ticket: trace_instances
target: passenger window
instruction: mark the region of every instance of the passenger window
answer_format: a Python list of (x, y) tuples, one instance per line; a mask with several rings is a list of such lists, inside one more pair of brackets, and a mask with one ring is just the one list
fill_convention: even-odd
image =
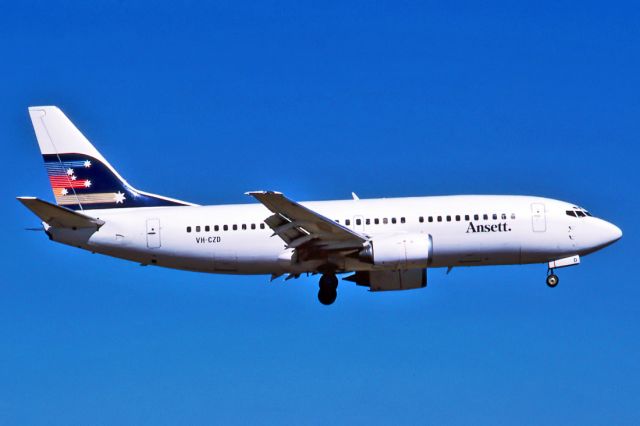
[(383, 224), (388, 224), (388, 218), (383, 218)]
[(379, 219), (377, 218), (374, 219), (374, 224), (377, 225), (379, 224)]
[(201, 227), (200, 226), (196, 226), (196, 232), (201, 232)]
[(396, 224), (396, 218), (394, 217), (395, 218), (391, 218), (391, 222), (392, 224)]
[(424, 218), (425, 217), (421, 216), (419, 218), (419, 223), (423, 223), (424, 222)]
[(242, 224), (242, 230), (246, 230), (247, 228), (246, 224)]
[(493, 217), (494, 220), (497, 220), (498, 218), (497, 214), (494, 213), (492, 217)]
[(512, 213), (511, 215), (511, 219), (516, 219), (516, 217), (515, 213)]
[(226, 231), (228, 230), (228, 225), (223, 225), (223, 230)]
[(465, 215), (465, 221), (469, 221), (470, 220), (470, 216), (468, 215), (469, 214)]
[(460, 221), (461, 219), (460, 215), (456, 215), (455, 218), (456, 221)]
[(437, 220), (438, 222), (442, 222), (442, 216), (437, 216)]
[(451, 217), (452, 216), (448, 215), (446, 217), (447, 222), (451, 222)]
[(265, 224), (263, 223), (260, 224), (260, 229), (265, 229)]
[(404, 224), (406, 222), (405, 217), (401, 217), (400, 220), (401, 223)]
[(486, 214), (484, 214), (483, 217), (484, 220), (488, 220), (488, 215)]
[(339, 224), (341, 222), (337, 219), (334, 221)]
[(477, 214), (474, 215), (474, 220), (477, 220), (475, 221), (479, 220), (479, 215)]
[(214, 231), (218, 232), (219, 231), (219, 227), (218, 225), (214, 225)]
[(433, 217), (431, 216), (428, 217), (428, 222), (431, 222), (429, 223), (433, 222)]
[(255, 223), (252, 223), (251, 226), (251, 230), (255, 230), (256, 228), (256, 227)]
[(235, 223), (232, 227), (232, 228), (235, 232), (238, 228), (238, 227)]
[(190, 227), (192, 226), (187, 226), (186, 228), (186, 232), (189, 233), (191, 233), (192, 228)]
[(503, 213), (501, 216), (502, 220), (506, 220), (507, 219), (507, 215)]
[(351, 221), (349, 220), (351, 219), (346, 219), (345, 222), (346, 226), (350, 226)]
[(356, 219), (356, 225), (362, 225), (362, 220), (360, 219)]
[(210, 232), (210, 227), (211, 226), (207, 225), (205, 227), (205, 232)]
[(370, 225), (370, 220), (368, 217), (365, 221), (366, 226), (367, 225)]

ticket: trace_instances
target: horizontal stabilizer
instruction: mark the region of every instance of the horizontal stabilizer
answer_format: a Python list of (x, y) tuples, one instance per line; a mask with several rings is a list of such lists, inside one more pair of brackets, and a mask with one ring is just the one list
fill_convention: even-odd
[(55, 205), (40, 199), (33, 197), (17, 197), (18, 200), (36, 215), (44, 222), (53, 227), (66, 228), (98, 228), (105, 223), (103, 220), (97, 219), (60, 206)]

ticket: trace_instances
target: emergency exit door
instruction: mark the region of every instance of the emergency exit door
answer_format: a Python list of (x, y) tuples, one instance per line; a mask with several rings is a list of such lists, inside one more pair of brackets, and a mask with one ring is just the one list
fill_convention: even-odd
[(541, 203), (534, 203), (531, 205), (532, 221), (532, 228), (534, 232), (546, 232), (546, 222), (545, 205)]
[(147, 247), (150, 248), (158, 248), (161, 246), (160, 231), (160, 224), (159, 219), (149, 219), (146, 221)]

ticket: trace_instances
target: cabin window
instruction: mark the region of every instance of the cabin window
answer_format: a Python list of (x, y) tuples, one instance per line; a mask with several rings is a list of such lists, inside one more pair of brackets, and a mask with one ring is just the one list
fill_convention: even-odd
[(484, 214), (483, 217), (484, 220), (488, 220), (488, 214)]
[(497, 220), (498, 219), (498, 215), (494, 213), (492, 217), (493, 217), (494, 220)]
[(503, 213), (501, 216), (502, 220), (506, 220), (507, 219), (507, 215)]
[(358, 218), (355, 222), (356, 222), (356, 225), (362, 225), (362, 220)]
[(201, 227), (200, 226), (196, 226), (196, 232), (201, 232)]
[(516, 217), (515, 213), (512, 213), (511, 215), (511, 219), (516, 219)]
[(396, 218), (394, 217), (395, 218), (391, 218), (391, 222), (392, 224), (396, 224)]
[(425, 217), (421, 216), (419, 218), (419, 223), (423, 223), (424, 222), (424, 218)]
[(346, 219), (345, 221), (345, 225), (348, 226), (350, 226), (351, 222), (350, 219)]
[(451, 216), (449, 215), (446, 216), (446, 221), (449, 222), (451, 222)]
[(189, 233), (191, 233), (192, 229), (191, 226), (187, 226), (186, 228), (186, 232)]
[(214, 231), (217, 232), (219, 231), (219, 225), (214, 225)]
[(235, 232), (238, 228), (238, 225), (236, 224), (235, 223), (232, 227), (232, 228)]
[(479, 220), (479, 215), (477, 214), (474, 215), (474, 220), (477, 220), (475, 221)]
[(374, 219), (374, 224), (377, 225), (379, 224), (379, 219), (377, 218)]
[(247, 225), (246, 224), (242, 224), (242, 230), (246, 230), (247, 229)]
[(405, 217), (401, 217), (400, 220), (400, 221), (403, 225), (406, 221)]
[(388, 224), (388, 218), (383, 218), (383, 224)]
[(468, 215), (469, 214), (465, 215), (465, 221), (469, 221), (470, 220), (470, 216)]
[(223, 225), (223, 230), (226, 231), (228, 230), (228, 225)]
[(365, 221), (366, 226), (367, 225), (370, 225), (370, 220), (368, 217)]
[(461, 219), (460, 215), (456, 215), (455, 218), (456, 221), (460, 221)]
[(437, 216), (437, 220), (438, 222), (442, 222), (442, 216)]
[(341, 222), (337, 219), (334, 221), (339, 224)]
[(210, 232), (210, 227), (211, 226), (207, 225), (205, 227), (205, 232)]
[(251, 230), (255, 230), (256, 228), (256, 227), (255, 223), (252, 223), (251, 226)]
[(433, 217), (431, 216), (428, 217), (428, 222), (431, 222), (429, 223), (433, 222)]
[(260, 224), (260, 229), (265, 229), (265, 224), (263, 223)]

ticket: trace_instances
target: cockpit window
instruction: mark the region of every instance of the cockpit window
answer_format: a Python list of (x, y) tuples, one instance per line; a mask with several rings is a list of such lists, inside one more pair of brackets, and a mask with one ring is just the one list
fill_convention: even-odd
[(587, 211), (581, 207), (573, 206), (571, 210), (566, 210), (566, 215), (573, 217), (581, 218), (588, 217), (592, 217), (592, 214)]

